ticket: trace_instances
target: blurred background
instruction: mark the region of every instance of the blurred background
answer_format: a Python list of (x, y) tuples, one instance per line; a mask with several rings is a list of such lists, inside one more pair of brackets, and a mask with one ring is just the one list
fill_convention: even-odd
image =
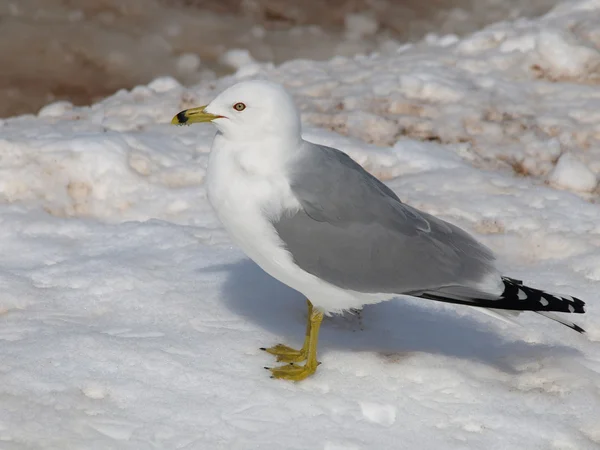
[(487, 24), (507, 19), (538, 16), (549, 10), (559, 0), (218, 0), (0, 0), (0, 117), (37, 112), (41, 106), (56, 100), (68, 100), (77, 105), (88, 104), (120, 89), (146, 83), (158, 76), (170, 75), (187, 85), (231, 73), (250, 61), (280, 63), (292, 59), (326, 60), (336, 55), (349, 56), (360, 53), (392, 52), (401, 44), (444, 35), (463, 35), (481, 28)]

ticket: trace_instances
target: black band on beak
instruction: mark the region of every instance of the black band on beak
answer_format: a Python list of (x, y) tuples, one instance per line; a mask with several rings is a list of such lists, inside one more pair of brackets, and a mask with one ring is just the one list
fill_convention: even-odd
[(188, 118), (185, 113), (187, 111), (180, 111), (176, 116), (179, 123), (182, 124), (186, 123), (188, 120)]

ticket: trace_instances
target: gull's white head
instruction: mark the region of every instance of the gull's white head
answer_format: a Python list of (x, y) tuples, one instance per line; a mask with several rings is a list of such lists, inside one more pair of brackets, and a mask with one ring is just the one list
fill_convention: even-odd
[(226, 139), (248, 141), (270, 139), (287, 141), (292, 140), (300, 140), (301, 126), (300, 117), (291, 95), (280, 85), (272, 82), (259, 80), (241, 82), (225, 90), (206, 106), (182, 111), (174, 117), (172, 123), (179, 124), (187, 124), (195, 122), (213, 122)]

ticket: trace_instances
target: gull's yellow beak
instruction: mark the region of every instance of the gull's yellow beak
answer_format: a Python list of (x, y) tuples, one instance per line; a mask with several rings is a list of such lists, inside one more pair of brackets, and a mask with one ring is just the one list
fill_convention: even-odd
[(223, 117), (223, 116), (216, 115), (209, 113), (205, 112), (206, 105), (201, 107), (193, 108), (181, 111), (177, 115), (172, 118), (171, 124), (178, 125), (196, 123), (209, 122), (215, 119)]

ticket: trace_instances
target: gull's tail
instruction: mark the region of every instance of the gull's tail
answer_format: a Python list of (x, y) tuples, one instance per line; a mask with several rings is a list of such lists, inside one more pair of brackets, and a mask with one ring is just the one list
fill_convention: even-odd
[(523, 311), (532, 311), (558, 322), (583, 334), (585, 330), (574, 323), (552, 313), (552, 312), (569, 313), (585, 313), (585, 303), (580, 299), (570, 296), (554, 294), (523, 285), (522, 281), (502, 276), (505, 291), (497, 298), (483, 298), (452, 295), (447, 295), (441, 291), (421, 293), (420, 297), (439, 301), (500, 310)]

